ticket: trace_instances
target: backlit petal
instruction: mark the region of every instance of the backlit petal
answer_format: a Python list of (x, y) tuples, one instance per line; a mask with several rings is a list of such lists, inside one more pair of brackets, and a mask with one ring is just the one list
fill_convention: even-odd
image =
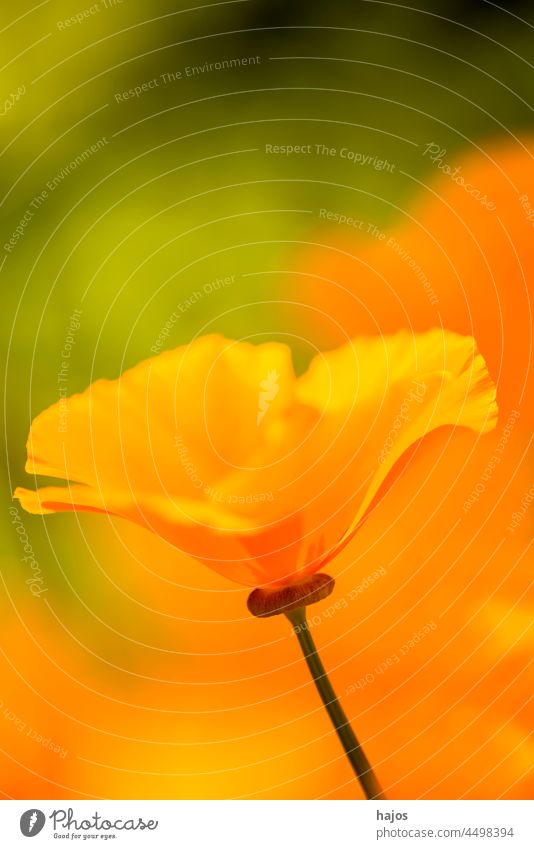
[(321, 568), (351, 535), (398, 458), (426, 433), (444, 425), (462, 425), (482, 433), (495, 425), (495, 390), (472, 339), (436, 330), (417, 337), (403, 332), (391, 337), (356, 339), (338, 350), (317, 356), (301, 379), (295, 379), (289, 347), (275, 342), (257, 345), (208, 336), (139, 364), (114, 381), (99, 380), (84, 392), (46, 410), (33, 423), (28, 443), (28, 472), (62, 478), (70, 485), (45, 487), (34, 493), (21, 487), (14, 493), (28, 511), (36, 513), (76, 510), (108, 513), (136, 522), (235, 581), (251, 585), (284, 582)]
[(497, 415), (495, 389), (473, 339), (437, 330), (418, 335), (402, 332), (393, 336), (356, 339), (336, 351), (320, 355), (313, 360), (308, 371), (299, 381), (297, 393), (300, 400), (326, 412), (322, 426), (333, 441), (325, 460), (326, 465), (350, 470), (350, 481), (338, 487), (338, 496), (344, 492), (348, 501), (355, 492), (360, 494), (352, 504), (353, 514), (347, 530), (348, 535), (356, 527), (395, 463), (410, 446), (435, 429), (447, 425), (467, 427), (481, 434), (495, 427)]

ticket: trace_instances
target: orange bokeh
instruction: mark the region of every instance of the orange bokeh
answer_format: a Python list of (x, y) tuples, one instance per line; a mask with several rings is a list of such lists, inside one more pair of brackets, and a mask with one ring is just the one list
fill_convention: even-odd
[(532, 281), (534, 273), (534, 220), (529, 220), (525, 196), (534, 205), (533, 139), (528, 137), (512, 142), (486, 143), (484, 150), (450, 159), (450, 167), (460, 167), (465, 181), (496, 204), (492, 211), (432, 163), (425, 182), (413, 181), (414, 201), (397, 212), (397, 223), (389, 228), (377, 228), (379, 235), (356, 233), (339, 225), (315, 233), (315, 240), (320, 246), (297, 257), (298, 272), (305, 275), (299, 284), (291, 277), (290, 290), (313, 308), (307, 313), (322, 347), (335, 347), (347, 336), (393, 332), (403, 327), (419, 332), (438, 326), (474, 337), (497, 385), (500, 408), (504, 411), (521, 405), (523, 427), (532, 422), (534, 409), (533, 386), (530, 369), (532, 356)]
[[(338, 229), (316, 234), (324, 245), (297, 257), (296, 267), (309, 275), (282, 281), (284, 292), (318, 310), (309, 331), (325, 348), (340, 344), (344, 336), (393, 332), (404, 326), (419, 332), (435, 326), (474, 336), (497, 384), (500, 418), (496, 431), (480, 438), (466, 431), (428, 436), (397, 469), (394, 483), (347, 549), (331, 565), (337, 584), (334, 596), (310, 610), (315, 638), (333, 682), (390, 798), (532, 798), (534, 746), (530, 740), (532, 679), (528, 668), (532, 654), (531, 546), (534, 509), (509, 529), (533, 480), (528, 454), (534, 408), (530, 371), (531, 323), (528, 284), (534, 272), (533, 231), (517, 196), (534, 196), (534, 177), (528, 152), (519, 144), (498, 144), (461, 162), (463, 174), (497, 204), (495, 212), (487, 210), (448, 177), (430, 174), (410, 212), (389, 233), (425, 273), (440, 302), (434, 305), (408, 262), (371, 236), (358, 242)], [(360, 792), (315, 692), (286, 619), (257, 621), (246, 614), (246, 592), (184, 556), (142, 529), (118, 520), (65, 516), (46, 521), (80, 522), (107, 574), (95, 573), (91, 615), (75, 600), (67, 606), (19, 595), (9, 584), (1, 606), (12, 618), (4, 633), (10, 657), (0, 657), (3, 703), (25, 722), (69, 751), (64, 759), (14, 729), (13, 722), (0, 715), (2, 793), (17, 798), (232, 798), (360, 798)], [(380, 577), (364, 587), (365, 579), (381, 566)], [(511, 412), (520, 413), (506, 431)], [(120, 588), (115, 601), (111, 581)]]

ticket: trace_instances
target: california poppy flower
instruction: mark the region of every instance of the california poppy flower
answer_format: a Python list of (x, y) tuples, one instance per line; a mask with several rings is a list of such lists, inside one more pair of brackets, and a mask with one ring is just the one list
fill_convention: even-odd
[(235, 581), (258, 588), (249, 597), (249, 610), (259, 617), (285, 612), (293, 625), (318, 690), (367, 798), (385, 798), (328, 680), (306, 623), (305, 606), (330, 594), (334, 580), (319, 572), (353, 536), (384, 486), (388, 474), (407, 449), (431, 431), (444, 426), (462, 426), (482, 434), (494, 427), (497, 415), (494, 386), (472, 338), (436, 330), (425, 334), (353, 339), (338, 349), (315, 357), (304, 375), (296, 377), (288, 345), (272, 342), (255, 345), (212, 335), (145, 361), (113, 381), (99, 380), (83, 392), (44, 411), (33, 423), (28, 442), (27, 472), (64, 479), (68, 486), (46, 486), (35, 491), (19, 488), (14, 492), (24, 508), (34, 513), (80, 510), (112, 514), (140, 524)]
[(212, 335), (154, 357), (123, 373), (118, 380), (97, 380), (87, 390), (45, 410), (33, 422), (28, 441), (27, 472), (68, 480), (68, 486), (45, 486), (35, 491), (18, 487), (14, 495), (31, 514), (75, 510), (108, 513), (139, 523), (236, 582), (251, 586), (280, 586), (312, 574), (329, 562), (360, 525), (391, 469), (407, 448), (429, 432), (443, 426), (465, 426), (482, 434), (494, 427), (497, 413), (494, 387), (472, 338), (435, 330), (415, 337), (404, 332), (388, 337), (354, 339), (337, 350), (315, 356), (304, 375), (295, 377), (289, 347), (274, 341), (256, 345)]

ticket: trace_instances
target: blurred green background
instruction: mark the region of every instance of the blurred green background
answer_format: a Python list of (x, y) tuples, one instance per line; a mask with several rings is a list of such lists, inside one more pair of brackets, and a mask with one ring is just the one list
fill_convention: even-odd
[[(171, 311), (202, 283), (234, 273), (239, 281), (224, 290), (224, 309), (207, 297), (184, 315), (173, 332), (172, 344), (185, 342), (204, 325), (239, 335), (254, 323), (247, 310), (219, 313), (273, 296), (273, 279), (242, 278), (242, 274), (281, 268), (295, 240), (307, 239), (319, 207), (341, 208), (380, 225), (392, 220), (417, 188), (415, 181), (433, 169), (421, 148), (434, 141), (451, 153), (499, 134), (512, 135), (531, 121), (527, 67), (532, 45), (531, 29), (489, 3), (430, 3), (411, 9), (380, 2), (285, 3), (227, 2), (196, 9), (111, 1), (89, 5), (55, 2), (17, 11), (18, 19), (4, 25), (2, 89), (7, 97), (24, 85), (26, 92), (2, 119), (2, 242), (7, 241), (29, 207), (34, 215), (11, 253), (3, 252), (3, 320), (12, 335), (8, 373), (10, 405), (18, 443), (21, 423), (52, 400), (61, 344), (72, 308), (84, 311), (69, 374), (70, 392), (82, 388), (93, 375), (113, 376), (146, 355)], [(394, 173), (356, 165), (338, 156), (266, 155), (266, 143), (343, 146), (394, 163)], [(29, 205), (68, 164), (102, 138), (106, 145), (68, 173), (36, 209)], [(185, 68), (219, 60), (258, 56), (258, 64), (185, 76)], [(159, 85), (119, 103), (115, 96), (152, 80)], [(66, 28), (63, 22), (90, 9), (97, 10)], [(162, 74), (182, 71), (182, 79), (163, 83)], [(260, 321), (268, 323), (266, 305)]]

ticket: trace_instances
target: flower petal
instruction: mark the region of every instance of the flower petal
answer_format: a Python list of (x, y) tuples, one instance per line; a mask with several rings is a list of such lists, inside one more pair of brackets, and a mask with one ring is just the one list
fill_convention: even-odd
[[(353, 493), (359, 493), (347, 534), (354, 531), (394, 464), (408, 448), (429, 432), (446, 425), (467, 427), (482, 434), (495, 427), (497, 416), (495, 389), (473, 339), (436, 329), (427, 333), (413, 336), (406, 332), (387, 337), (356, 339), (336, 351), (316, 357), (298, 383), (297, 396), (302, 402), (326, 410), (323, 426), (332, 438), (331, 454), (336, 457), (335, 464), (340, 469), (344, 463), (354, 476), (349, 486)], [(349, 503), (350, 493), (345, 485), (338, 490), (338, 497), (344, 489)], [(352, 455), (346, 450), (350, 443)]]
[(337, 351), (315, 357), (305, 375), (295, 380), (288, 346), (271, 343), (256, 346), (209, 336), (140, 364), (114, 381), (98, 381), (85, 392), (47, 410), (36, 419), (30, 432), (28, 470), (78, 483), (64, 487), (46, 487), (34, 494), (20, 488), (15, 494), (30, 512), (85, 510), (104, 512), (134, 521), (222, 573), (245, 584), (279, 584), (315, 571), (330, 559), (357, 526), (392, 466), (405, 450), (427, 432), (443, 425), (458, 424), (483, 432), (495, 425), (495, 391), (472, 339), (436, 330), (415, 338), (404, 332), (389, 338), (357, 339)]
[(31, 514), (42, 515), (65, 511), (82, 511), (106, 513), (110, 512), (98, 499), (94, 490), (83, 485), (71, 485), (63, 487), (43, 487), (35, 491), (20, 487), (16, 488), (13, 497), (19, 500), (22, 507)]
[(82, 393), (61, 401), (43, 412), (33, 422), (28, 441), (27, 472), (83, 483), (94, 490), (93, 500), (100, 502), (119, 499), (122, 505), (129, 499), (134, 504), (160, 497), (168, 506), (177, 503), (174, 520), (186, 523), (198, 513), (220, 527), (249, 526), (248, 520), (237, 521), (233, 511), (224, 509), (208, 494), (218, 491), (218, 482), (235, 473), (236, 466), (250, 463), (270, 437), (268, 429), (256, 425), (265, 380), (273, 383), (265, 394), (272, 397), (262, 415), (272, 418), (289, 403), (295, 381), (289, 347), (271, 342), (257, 346), (229, 341), (217, 336), (207, 336), (174, 351), (166, 352), (127, 371), (116, 381), (98, 380)]

